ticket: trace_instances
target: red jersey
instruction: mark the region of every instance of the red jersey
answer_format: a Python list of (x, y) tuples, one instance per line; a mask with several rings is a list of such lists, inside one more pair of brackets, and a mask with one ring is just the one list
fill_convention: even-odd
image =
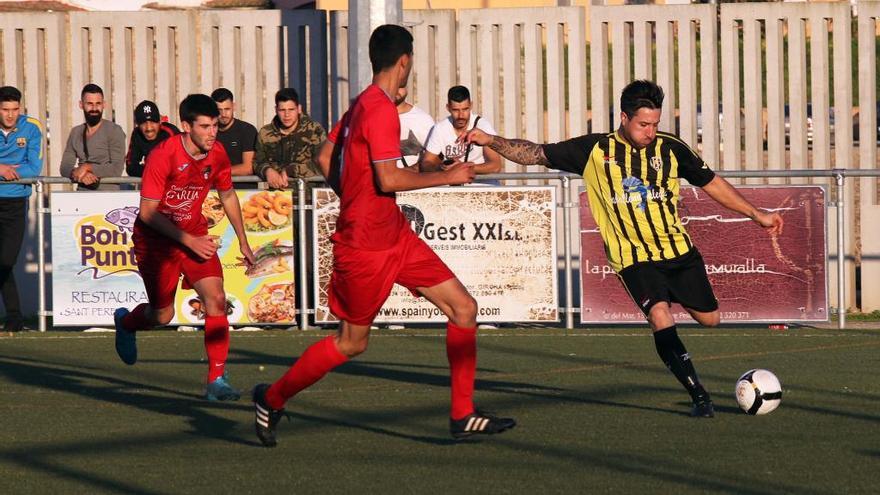
[(396, 195), (392, 193), (383, 193), (375, 183), (373, 163), (400, 159), (400, 125), (396, 106), (386, 93), (373, 83), (361, 93), (350, 108), (329, 134), (328, 140), (342, 146), (341, 194), (340, 213), (336, 225), (336, 231), (330, 240), (358, 249), (375, 251), (389, 249), (396, 244), (402, 229), (408, 228), (406, 219), (396, 204)]
[[(201, 160), (189, 154), (184, 145), (185, 134), (166, 139), (155, 147), (147, 157), (142, 182), (141, 198), (160, 202), (158, 210), (180, 229), (195, 236), (206, 235), (208, 231), (207, 222), (202, 213), (202, 205), (210, 189), (214, 188), (221, 192), (232, 188), (230, 161), (223, 146), (217, 141), (209, 152)], [(135, 225), (135, 231), (155, 237), (161, 235), (138, 219)]]

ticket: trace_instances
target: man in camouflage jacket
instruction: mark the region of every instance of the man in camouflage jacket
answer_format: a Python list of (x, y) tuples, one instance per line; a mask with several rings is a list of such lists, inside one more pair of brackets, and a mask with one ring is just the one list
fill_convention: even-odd
[(315, 161), (320, 147), (326, 139), (326, 131), (321, 125), (308, 117), (302, 110), (297, 92), (291, 88), (285, 88), (278, 91), (275, 96), (275, 105), (276, 115), (270, 123), (262, 127), (258, 133), (254, 161), (254, 173), (268, 183), (271, 189), (289, 188), (289, 178), (303, 178), (321, 175)]

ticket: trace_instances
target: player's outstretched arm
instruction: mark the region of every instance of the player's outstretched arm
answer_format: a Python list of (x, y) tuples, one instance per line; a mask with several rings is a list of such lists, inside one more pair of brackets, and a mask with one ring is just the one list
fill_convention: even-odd
[(472, 182), (475, 175), (473, 163), (456, 163), (441, 171), (433, 172), (418, 172), (413, 170), (398, 168), (396, 160), (374, 163), (374, 170), (376, 182), (380, 190), (386, 193), (404, 191), (447, 185), (460, 185)]
[(702, 187), (707, 194), (724, 207), (749, 217), (759, 225), (767, 229), (769, 234), (781, 234), (783, 229), (783, 218), (777, 213), (766, 213), (757, 208), (749, 202), (727, 181), (719, 176), (715, 176), (709, 183)]
[(255, 258), (247, 239), (245, 231), (238, 197), (233, 189), (229, 189), (224, 191), (219, 191), (219, 196), (225, 212), (237, 236), (241, 253), (243, 257), (242, 261), (248, 266), (255, 263)]
[(514, 162), (525, 165), (535, 165), (550, 166), (550, 162), (544, 154), (543, 147), (539, 144), (520, 139), (509, 139), (499, 136), (495, 136), (485, 133), (482, 129), (475, 128), (460, 138), (466, 143), (474, 143), (481, 146), (487, 147), (496, 152), (505, 158)]
[(197, 237), (183, 231), (173, 224), (170, 219), (158, 211), (159, 201), (147, 199), (142, 197), (140, 201), (140, 208), (138, 216), (146, 224), (163, 235), (185, 246), (198, 256), (204, 259), (210, 258), (217, 251), (217, 244), (208, 236)]

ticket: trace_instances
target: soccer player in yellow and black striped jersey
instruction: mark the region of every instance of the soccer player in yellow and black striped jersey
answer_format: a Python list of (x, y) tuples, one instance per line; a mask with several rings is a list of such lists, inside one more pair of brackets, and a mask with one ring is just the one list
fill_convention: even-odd
[(666, 365), (687, 390), (693, 401), (692, 417), (713, 417), (714, 411), (709, 394), (700, 383), (686, 348), (678, 337), (670, 306), (674, 302), (681, 304), (700, 324), (715, 327), (720, 321), (718, 305), (707, 276), (703, 259), (682, 225), (677, 210), (680, 177), (699, 187), (720, 204), (751, 219), (772, 234), (781, 233), (783, 224), (781, 216), (760, 211), (743, 198), (726, 180), (714, 174), (698, 155), (675, 135), (658, 131), (664, 95), (662, 89), (651, 81), (639, 80), (627, 85), (622, 92), (620, 126), (616, 131), (605, 134), (590, 134), (553, 144), (539, 145), (528, 141), (489, 135), (479, 130), (471, 131), (463, 140), (491, 148), (509, 160), (522, 164), (534, 164), (583, 175), (593, 216), (598, 225), (608, 259), (627, 291), (645, 315), (653, 331), (657, 352)]

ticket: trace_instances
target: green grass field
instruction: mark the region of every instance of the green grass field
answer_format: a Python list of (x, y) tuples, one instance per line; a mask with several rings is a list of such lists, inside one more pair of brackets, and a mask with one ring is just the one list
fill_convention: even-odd
[[(0, 493), (298, 493), (633, 493), (825, 494), (830, 493), (877, 493), (880, 476), (880, 331), (798, 329), (783, 331), (735, 328), (680, 331), (705, 384), (714, 395), (718, 415), (711, 420), (688, 418), (688, 397), (657, 358), (647, 329), (591, 329), (567, 336), (560, 330), (499, 330), (480, 336), (477, 405), (517, 418), (519, 427), (500, 436), (456, 443), (448, 436), (448, 379), (442, 334), (436, 330), (376, 333), (366, 354), (342, 367), (289, 403), (290, 420), (279, 425), (280, 444), (275, 450), (260, 447), (253, 433), (251, 402), (210, 403), (201, 399), (204, 364), (201, 334), (159, 332), (139, 334), (140, 363), (128, 368), (114, 356), (112, 334), (28, 333), (0, 339)], [(234, 384), (244, 389), (279, 376), (319, 332), (233, 333), (229, 370)], [(751, 417), (739, 412), (732, 391), (736, 377), (754, 366), (772, 369), (785, 387), (782, 406), (769, 416)]]

